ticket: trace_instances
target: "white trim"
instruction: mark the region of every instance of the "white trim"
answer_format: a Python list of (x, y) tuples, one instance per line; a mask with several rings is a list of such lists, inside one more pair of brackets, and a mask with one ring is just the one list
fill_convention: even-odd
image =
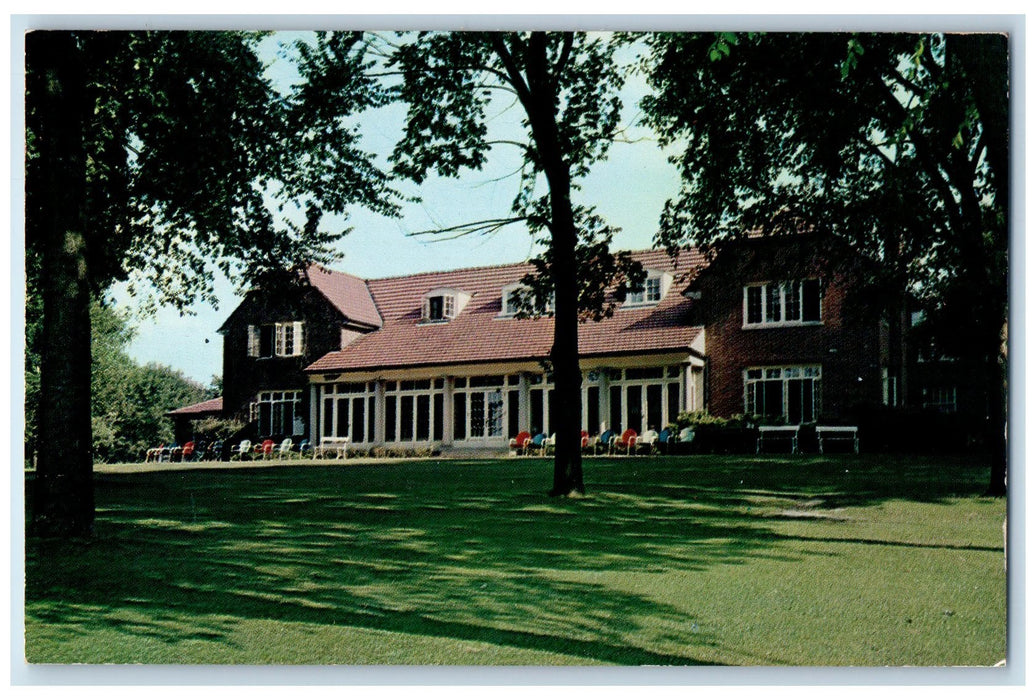
[[(643, 284), (639, 287), (639, 291), (631, 290), (627, 292), (626, 299), (620, 308), (640, 308), (654, 306), (661, 302), (667, 295), (673, 281), (673, 274), (664, 271), (648, 269)], [(650, 282), (656, 282), (658, 287), (656, 299), (647, 298), (647, 289)]]
[[(823, 326), (823, 296), (819, 278), (804, 278), (796, 280), (754, 282), (743, 285), (742, 322), (742, 330), (769, 328)], [(817, 282), (819, 320), (801, 320), (804, 313), (804, 297), (802, 291), (805, 282)], [(749, 289), (760, 289), (760, 309), (761, 321), (749, 322)], [(790, 302), (793, 296), (788, 294), (789, 285), (798, 286), (798, 318), (788, 320)], [(779, 290), (779, 297), (776, 299), (780, 320), (767, 320), (772, 291)]]

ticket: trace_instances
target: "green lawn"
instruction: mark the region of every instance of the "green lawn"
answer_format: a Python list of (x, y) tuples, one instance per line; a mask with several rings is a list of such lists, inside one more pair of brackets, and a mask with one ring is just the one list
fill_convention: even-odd
[(539, 459), (300, 464), (229, 469), (97, 474), (97, 537), (86, 542), (27, 541), (26, 654), (30, 662), (312, 664), (992, 665), (1006, 656), (1006, 592), (1002, 528), (1006, 501), (980, 497), (988, 476), (980, 460), (959, 458), (697, 456), (586, 460), (587, 499), (549, 499), (550, 463)]

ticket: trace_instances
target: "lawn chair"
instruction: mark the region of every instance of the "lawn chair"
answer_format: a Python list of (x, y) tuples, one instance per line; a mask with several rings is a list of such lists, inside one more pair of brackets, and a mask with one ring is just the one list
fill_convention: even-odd
[(542, 455), (544, 451), (544, 442), (547, 438), (543, 433), (539, 433), (533, 436), (527, 447), (527, 453), (531, 453), (535, 451)]
[(554, 452), (556, 447), (556, 432), (549, 437), (544, 438), (542, 445), (542, 452), (545, 456), (548, 452)]
[(596, 441), (596, 437), (591, 437), (585, 429), (581, 433), (581, 450), (583, 454), (592, 453)]
[(532, 437), (528, 432), (522, 431), (509, 441), (509, 448), (514, 455), (521, 455), (526, 454)]
[(292, 455), (293, 441), (291, 438), (286, 438), (276, 447), (275, 451), (278, 458), (286, 459), (290, 459)]
[(194, 441), (188, 441), (183, 447), (180, 453), (180, 461), (184, 462), (193, 461), (196, 447)]
[(274, 451), (275, 443), (272, 439), (266, 439), (261, 444), (256, 446), (255, 451), (258, 458), (265, 459), (271, 459)]
[(251, 457), (252, 442), (248, 440), (243, 440), (241, 443), (231, 448), (230, 455), (230, 461), (242, 461), (246, 456)]
[(673, 440), (673, 434), (668, 428), (664, 428), (659, 434), (657, 446), (658, 450), (661, 454), (668, 454), (669, 450), (669, 445)]
[(648, 430), (642, 435), (636, 438), (633, 448), (634, 454), (650, 454), (656, 450), (658, 439), (659, 441), (659, 432), (652, 430)]
[(314, 451), (309, 439), (305, 439), (300, 442), (298, 448), (297, 455), (299, 459), (314, 458)]
[(222, 440), (218, 440), (208, 445), (204, 453), (201, 458), (207, 460), (221, 461), (223, 453), (224, 443)]
[(638, 432), (631, 428), (626, 430), (619, 436), (613, 438), (611, 451), (613, 455), (621, 450), (628, 455), (632, 453), (637, 443)]
[(597, 442), (594, 446), (594, 455), (601, 454), (606, 454), (610, 452), (611, 448), (611, 444), (616, 434), (615, 431), (608, 429), (597, 438)]
[(146, 451), (145, 463), (155, 462), (159, 461), (163, 450), (165, 447), (164, 442), (158, 446), (150, 448)]

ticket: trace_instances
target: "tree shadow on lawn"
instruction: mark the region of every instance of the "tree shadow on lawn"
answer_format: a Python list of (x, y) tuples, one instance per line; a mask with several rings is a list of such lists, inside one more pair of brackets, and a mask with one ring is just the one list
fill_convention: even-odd
[(622, 576), (697, 570), (754, 557), (773, 557), (774, 531), (765, 518), (747, 518), (742, 511), (767, 488), (788, 498), (825, 498), (860, 503), (901, 493), (903, 485), (878, 474), (856, 478), (857, 494), (846, 492), (834, 466), (815, 464), (807, 480), (790, 465), (727, 459), (709, 463), (698, 460), (605, 460), (587, 463), (587, 475), (597, 482), (597, 493), (585, 500), (551, 500), (542, 495), (550, 467), (547, 461), (459, 462), (172, 472), (97, 476), (98, 536), (87, 543), (27, 542), (27, 612), (39, 622), (70, 625), (83, 631), (117, 629), (171, 643), (195, 639), (227, 643), (236, 620), (263, 619), (365, 628), (566, 654), (606, 663), (680, 665), (702, 663), (686, 650), (716, 642), (694, 629), (695, 600), (679, 607), (623, 590)]

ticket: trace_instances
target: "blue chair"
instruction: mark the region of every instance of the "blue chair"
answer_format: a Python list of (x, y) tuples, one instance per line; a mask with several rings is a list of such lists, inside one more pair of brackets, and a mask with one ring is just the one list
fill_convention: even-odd
[(595, 454), (597, 454), (597, 450), (601, 450), (604, 454), (610, 451), (611, 442), (616, 435), (615, 431), (609, 429), (602, 433), (596, 446), (595, 447)]
[(544, 442), (546, 439), (546, 435), (542, 433), (537, 433), (532, 439), (527, 451), (527, 454), (537, 450), (541, 455), (544, 453)]

